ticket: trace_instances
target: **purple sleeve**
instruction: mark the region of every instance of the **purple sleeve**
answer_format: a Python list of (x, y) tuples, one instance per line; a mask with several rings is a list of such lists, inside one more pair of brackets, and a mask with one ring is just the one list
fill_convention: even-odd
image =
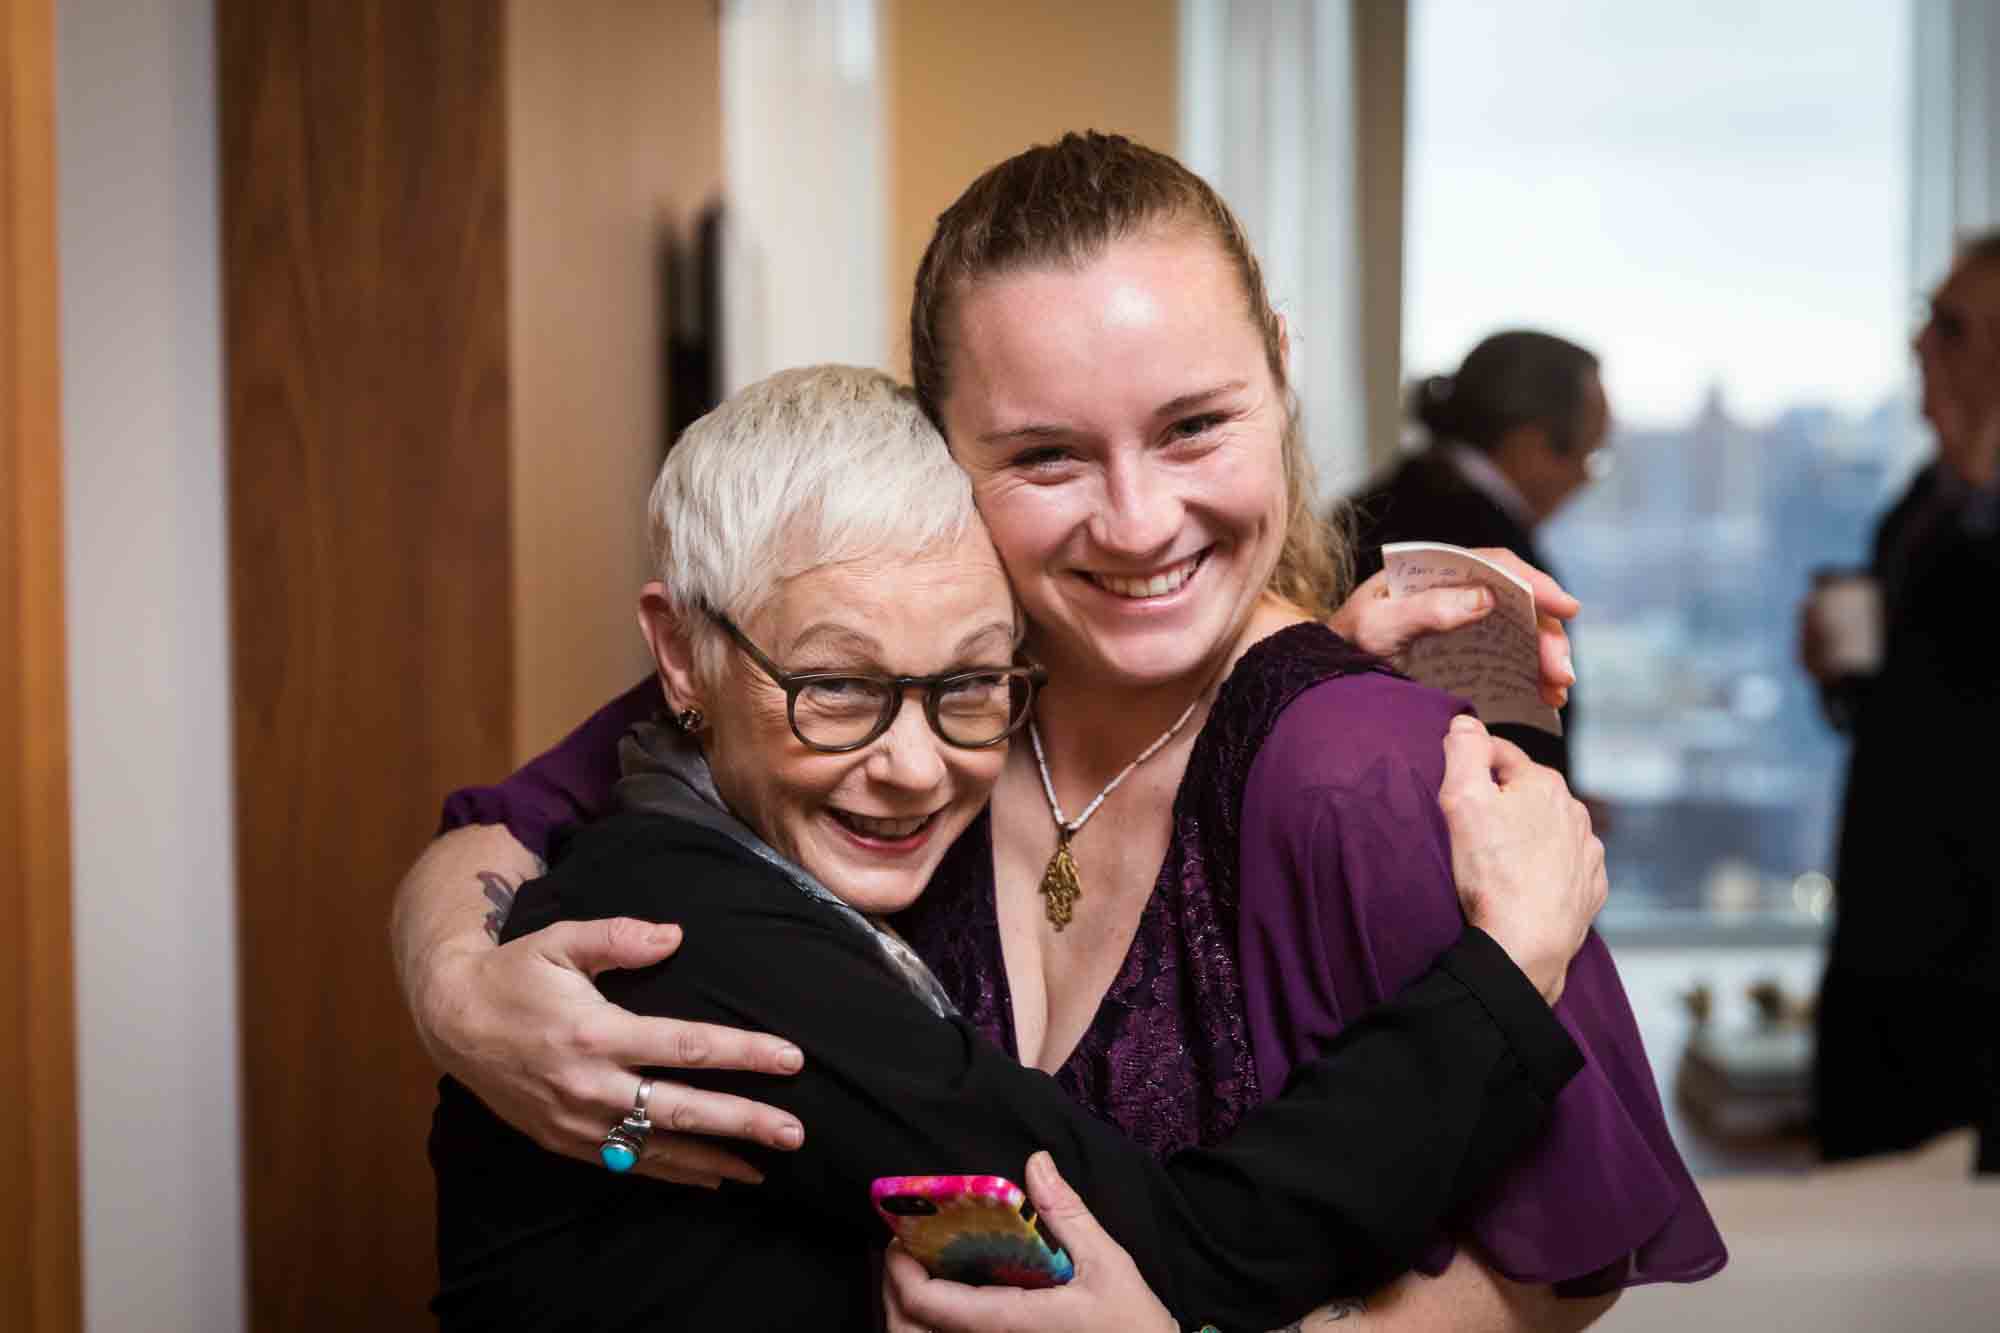
[(609, 703), (553, 747), (496, 786), (462, 788), (445, 798), (439, 833), (470, 824), (503, 824), (529, 851), (546, 860), (551, 836), (558, 828), (592, 819), (605, 812), (618, 776), (618, 741), (631, 725), (654, 717), (665, 703), (657, 677), (651, 677)]
[[(1293, 1069), (1352, 1019), (1413, 981), (1456, 939), (1464, 925), (1451, 872), (1448, 832), (1436, 799), (1443, 777), (1442, 737), (1460, 701), (1393, 677), (1342, 677), (1312, 688), (1288, 706), (1254, 762), (1244, 797), (1241, 852), (1243, 980), (1253, 1049), (1263, 1089), (1275, 1093)], [(1565, 1294), (1584, 1295), (1652, 1281), (1695, 1281), (1717, 1271), (1727, 1259), (1721, 1238), (1672, 1141), (1635, 1023), (1608, 951), (1593, 931), (1574, 963), (1556, 1014), (1585, 1055), (1585, 1068), (1558, 1096), (1547, 1136), (1502, 1175), (1485, 1200), (1453, 1228), (1497, 1271), (1516, 1283), (1557, 1284)], [(1440, 1272), (1452, 1250), (1442, 1243), (1422, 1266)]]

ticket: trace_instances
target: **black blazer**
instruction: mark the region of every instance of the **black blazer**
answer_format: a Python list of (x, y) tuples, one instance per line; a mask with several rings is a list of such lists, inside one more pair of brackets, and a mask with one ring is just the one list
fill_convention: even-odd
[(706, 1191), (621, 1175), (547, 1152), (499, 1120), (458, 1083), (444, 1079), (430, 1143), (438, 1184), (441, 1291), (431, 1307), (448, 1329), (873, 1328), (871, 1256), (888, 1239), (868, 1200), (877, 1176), (952, 1172), (1019, 1176), (1029, 1154), (1044, 1147), (1185, 1326), (1274, 1328), (1331, 1296), (1371, 1289), (1398, 1271), (1541, 1130), (1555, 1095), (1582, 1064), (1574, 1042), (1492, 939), (1470, 927), (1429, 974), (1340, 1033), (1321, 1058), (1295, 1072), (1282, 1096), (1251, 1111), (1225, 1143), (1157, 1160), (1065, 1095), (1050, 1076), (1016, 1064), (962, 1021), (937, 1018), (884, 962), (873, 941), (724, 836), (665, 815), (630, 813), (585, 829), (546, 878), (523, 887), (505, 932), (510, 939), (556, 920), (625, 916), (681, 922), (687, 943), (661, 965), (600, 977), (603, 993), (631, 1010), (779, 1032), (803, 1048), (804, 1070), (793, 1078), (678, 1070), (671, 1077), (773, 1103), (799, 1116), (806, 1142), (793, 1154), (743, 1149), (768, 1178), (763, 1185)]
[(1837, 970), (1885, 981), (1926, 978), (2000, 994), (2000, 847), (1992, 836), (2000, 805), (1991, 765), (2000, 747), (2000, 664), (1996, 664), (1993, 608), (2000, 602), (2000, 500), (1991, 493), (1955, 503), (1941, 500), (1936, 466), (1921, 473), (1877, 533), (1873, 565), (1885, 598), (1884, 660), (1880, 673), (1851, 695), (1854, 740), (1843, 812), (1836, 879), (1838, 903), (1829, 963)]
[[(1555, 573), (1534, 542), (1530, 530), (1482, 491), (1470, 484), (1445, 456), (1432, 449), (1406, 459), (1390, 474), (1350, 498), (1355, 525), (1357, 574), (1365, 578), (1383, 567), (1379, 548), (1388, 543), (1407, 541), (1437, 541), (1465, 547), (1504, 547), (1546, 573)], [(1573, 703), (1561, 711), (1565, 735), (1557, 738), (1533, 727), (1502, 725), (1493, 730), (1518, 745), (1532, 758), (1568, 776), (1570, 759), (1569, 734), (1574, 722)]]

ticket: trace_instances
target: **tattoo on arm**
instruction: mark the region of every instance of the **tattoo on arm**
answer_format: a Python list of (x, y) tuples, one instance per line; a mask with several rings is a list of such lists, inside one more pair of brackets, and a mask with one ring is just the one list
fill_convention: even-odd
[(486, 932), (493, 941), (497, 943), (516, 897), (516, 886), (506, 876), (490, 871), (480, 871), (477, 876), (484, 896), (491, 905), (484, 922)]

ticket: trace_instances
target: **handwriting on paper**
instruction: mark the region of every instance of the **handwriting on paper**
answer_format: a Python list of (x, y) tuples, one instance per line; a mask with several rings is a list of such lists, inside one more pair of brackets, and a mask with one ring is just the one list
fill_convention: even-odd
[(1558, 714), (1539, 698), (1540, 663), (1536, 615), (1530, 586), (1512, 572), (1466, 549), (1439, 543), (1395, 543), (1382, 547), (1391, 595), (1404, 596), (1438, 587), (1481, 586), (1493, 592), (1495, 608), (1481, 620), (1452, 631), (1426, 636), (1407, 648), (1400, 665), (1415, 680), (1467, 699), (1486, 723), (1516, 723), (1534, 726), (1557, 736), (1563, 732)]

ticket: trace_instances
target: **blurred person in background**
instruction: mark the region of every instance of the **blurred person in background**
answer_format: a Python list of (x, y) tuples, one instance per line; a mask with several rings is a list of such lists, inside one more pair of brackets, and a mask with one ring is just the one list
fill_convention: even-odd
[(1996, 1079), (1996, 1015), (2000, 1015), (2000, 853), (1992, 839), (1995, 782), (1988, 762), (2000, 748), (2000, 679), (1991, 621), (2000, 582), (2000, 229), (1967, 241), (1933, 298), (1914, 345), (1922, 378), (1922, 411), (1936, 434), (1937, 452), (1878, 528), (1867, 578), (1818, 588), (1801, 616), (1801, 653), (1806, 670), (1829, 692), (1830, 710), (1850, 725), (1853, 739), (1836, 870), (1837, 916), (1817, 1010), (1815, 1113), (1823, 1156), (1834, 1161), (1909, 1148), (1940, 1132), (1970, 1124), (1981, 1129), (1978, 1171), (2000, 1173), (2000, 1079)]
[[(1593, 477), (1593, 462), (1608, 442), (1611, 414), (1594, 353), (1565, 339), (1537, 331), (1513, 330), (1487, 336), (1465, 358), (1457, 373), (1424, 378), (1411, 392), (1409, 414), (1428, 434), (1428, 446), (1351, 499), (1360, 574), (1380, 568), (1380, 546), (1402, 541), (1440, 541), (1464, 547), (1500, 547), (1543, 571), (1551, 568), (1533, 533)], [(1571, 707), (1564, 704), (1562, 737), (1529, 727), (1499, 726), (1494, 730), (1522, 747), (1533, 759), (1569, 776)]]

